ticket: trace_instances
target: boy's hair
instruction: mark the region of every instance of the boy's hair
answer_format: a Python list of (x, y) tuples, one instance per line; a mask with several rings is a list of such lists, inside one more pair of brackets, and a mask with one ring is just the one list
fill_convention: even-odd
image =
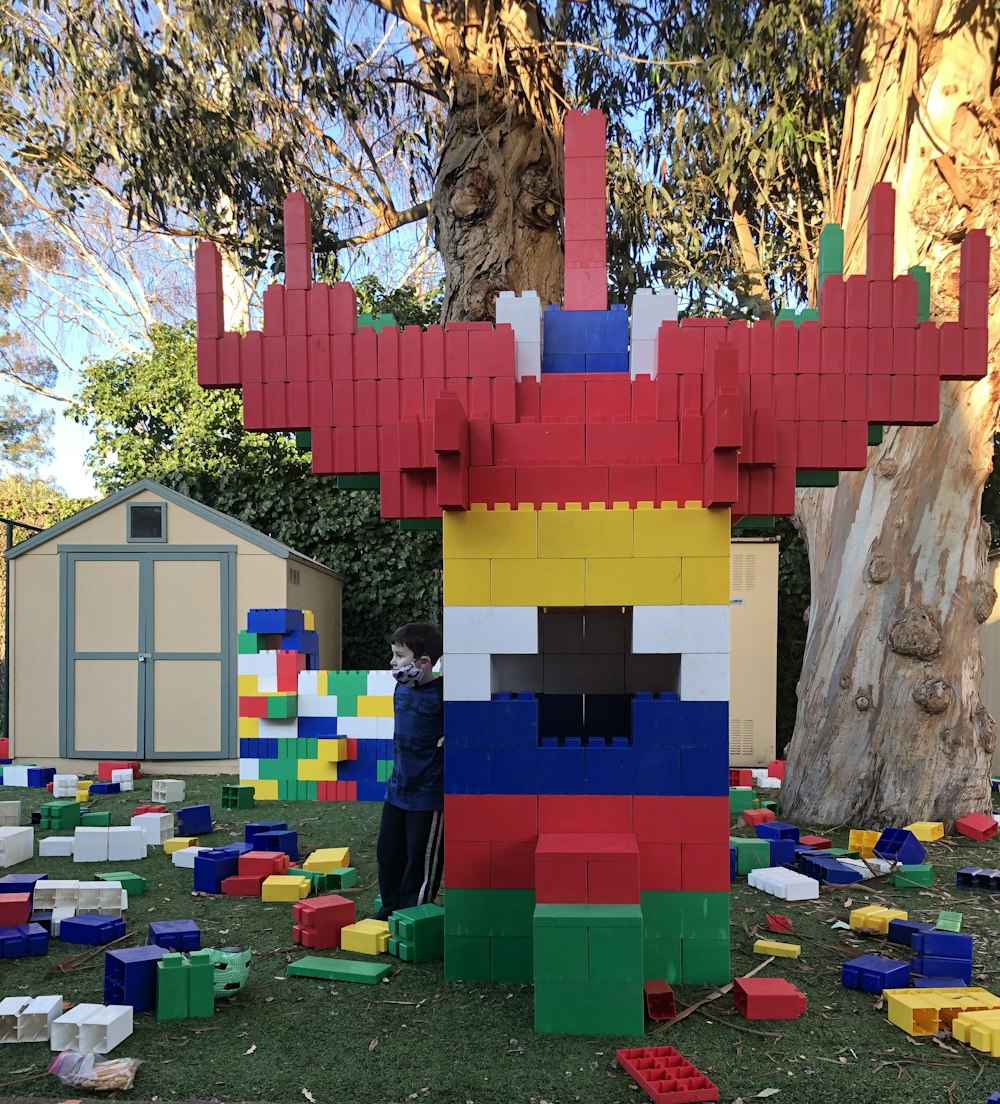
[(397, 629), (390, 638), (390, 645), (401, 645), (411, 650), (415, 658), (419, 658), (425, 655), (431, 660), (432, 664), (436, 664), (442, 655), (443, 649), (442, 637), (439, 628), (431, 623), (406, 623)]

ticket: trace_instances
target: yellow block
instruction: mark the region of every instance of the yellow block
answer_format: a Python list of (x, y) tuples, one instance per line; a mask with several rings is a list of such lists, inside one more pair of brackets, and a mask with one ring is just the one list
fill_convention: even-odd
[(299, 759), (298, 763), (297, 778), (301, 780), (316, 781), (337, 781), (337, 763), (318, 759)]
[(912, 832), (917, 839), (923, 842), (932, 842), (943, 838), (945, 834), (943, 822), (915, 822), (905, 826), (906, 829)]
[(953, 1021), (963, 1013), (987, 1009), (1000, 1009), (1000, 999), (983, 989), (976, 987), (951, 988), (903, 989), (884, 990), (889, 1021), (913, 1036), (930, 1036)]
[(261, 897), (263, 901), (299, 901), (308, 895), (311, 884), (310, 880), (301, 876), (281, 875), (270, 875), (263, 881)]
[(633, 510), (619, 505), (609, 511), (602, 502), (583, 508), (570, 506), (560, 509), (543, 507), (538, 516), (538, 558), (625, 557), (631, 559), (633, 555)]
[[(485, 606), (491, 604), (490, 594), (491, 564), (490, 559), (465, 559), (445, 557), (443, 574), (444, 586), (444, 604), (462, 606)], [(458, 511), (448, 511), (446, 519)]]
[(357, 717), (393, 717), (393, 697), (389, 695), (362, 695), (357, 698)]
[(588, 558), (586, 564), (585, 605), (672, 605), (680, 603), (682, 592), (681, 561), (677, 558), (651, 558), (638, 561), (633, 558)]
[(880, 906), (868, 906), (852, 910), (850, 914), (850, 927), (854, 930), (876, 932), (883, 935), (887, 934), (888, 925), (891, 920), (898, 919), (904, 920), (908, 919), (908, 913), (904, 910), (893, 909)]
[(279, 800), (278, 780), (250, 779), (244, 779), (240, 778), (240, 785), (251, 786), (254, 790), (254, 796), (255, 800)]
[(238, 736), (242, 738), (257, 738), (259, 734), (259, 718), (238, 717)]
[(89, 798), (89, 794), (92, 782), (88, 781), (77, 781), (76, 800), (79, 803), (83, 803), (87, 802)]
[(242, 696), (258, 694), (258, 679), (257, 675), (249, 674), (238, 675), (238, 694)]
[(311, 853), (303, 864), (303, 869), (325, 873), (329, 873), (333, 870), (350, 866), (350, 851), (346, 846), (339, 848), (327, 848), (319, 849)]
[(164, 852), (168, 855), (173, 854), (174, 852), (190, 846), (198, 846), (199, 842), (198, 837), (175, 837), (164, 841), (163, 846)]
[(1000, 1057), (1000, 1009), (961, 1012), (952, 1021), (952, 1031), (954, 1038), (994, 1057)]
[(848, 850), (857, 851), (862, 859), (870, 859), (874, 857), (874, 847), (881, 835), (879, 831), (856, 830), (849, 830)]
[(310, 610), (303, 610), (304, 628), (305, 631), (315, 631), (315, 619), (314, 612)]
[(387, 953), (390, 936), (388, 922), (371, 919), (366, 919), (341, 928), (341, 949), (371, 955)]
[(727, 551), (726, 556), (688, 556), (683, 558), (681, 570), (681, 603), (686, 604), (698, 605), (707, 604), (730, 604), (730, 559)]
[(639, 557), (690, 556), (729, 557), (731, 518), (729, 509), (710, 509), (690, 505), (682, 509), (669, 505), (658, 507), (640, 503), (634, 518), (635, 555)]
[(345, 761), (347, 756), (347, 741), (345, 737), (335, 739), (318, 739), (317, 744), (317, 758), (327, 762), (338, 762)]
[[(536, 558), (537, 553), (537, 512), (529, 504), (514, 510), (501, 506), (488, 510), (479, 505), (474, 505), (470, 511), (446, 511), (443, 520), (443, 556), (445, 560), (453, 558), (478, 559)], [(446, 598), (446, 604), (463, 604), (453, 602)]]
[[(492, 561), (490, 600), (482, 604), (510, 606), (585, 606), (585, 561), (582, 557), (577, 559), (496, 559)], [(446, 595), (445, 604), (450, 604)]]
[(754, 942), (753, 952), (759, 954), (790, 958), (799, 958), (801, 951), (800, 945), (786, 943), (763, 939), (759, 939)]

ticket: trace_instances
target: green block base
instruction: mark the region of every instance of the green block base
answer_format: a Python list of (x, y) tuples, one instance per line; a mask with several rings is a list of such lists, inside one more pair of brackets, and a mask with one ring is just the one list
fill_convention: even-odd
[(892, 885), (900, 887), (930, 887), (933, 883), (933, 866), (929, 864), (915, 864), (911, 865), (902, 865), (893, 872), (890, 879)]
[(534, 990), (534, 1024), (536, 1032), (550, 1034), (642, 1035), (644, 1028), (644, 1001), (642, 983), (580, 982), (536, 983)]
[(367, 984), (377, 984), (391, 972), (391, 966), (387, 964), (361, 962), (321, 958), (317, 956), (308, 956), (289, 964), (286, 971), (287, 976), (311, 977), (337, 981), (351, 981)]

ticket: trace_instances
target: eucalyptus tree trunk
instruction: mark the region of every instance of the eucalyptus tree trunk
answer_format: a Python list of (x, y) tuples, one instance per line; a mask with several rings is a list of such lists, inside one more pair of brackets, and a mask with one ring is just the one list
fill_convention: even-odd
[(990, 809), (989, 774), (997, 730), (978, 697), (982, 663), (978, 632), (997, 598), (987, 571), (988, 537), (980, 516), (982, 488), (991, 468), (998, 409), (997, 373), (1000, 254), (1000, 134), (997, 77), (999, 16), (992, 0), (964, 4), (956, 0), (881, 0), (868, 11), (853, 90), (849, 100), (832, 218), (845, 226), (845, 272), (863, 271), (865, 207), (872, 184), (887, 180), (896, 188), (896, 269), (922, 264), (932, 273), (932, 316), (937, 322), (957, 317), (959, 243), (969, 228), (984, 227), (993, 240), (989, 375), (983, 382), (942, 384), (940, 423), (933, 428), (893, 428), (870, 454), (867, 472), (843, 474), (837, 489), (800, 492), (797, 519), (809, 550), (812, 594), (795, 729), (782, 796), (783, 815), (802, 821), (876, 828), (921, 819), (951, 822), (963, 813)]

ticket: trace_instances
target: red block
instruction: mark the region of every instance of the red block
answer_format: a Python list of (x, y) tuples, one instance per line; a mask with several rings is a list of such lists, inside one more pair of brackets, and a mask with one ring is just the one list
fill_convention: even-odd
[(449, 885), (455, 888), (481, 889), (490, 888), (491, 868), (491, 844), (485, 841), (481, 842), (454, 840), (448, 839), (446, 827), (445, 852), (445, 864), (448, 870)]
[(822, 327), (841, 327), (845, 326), (846, 310), (846, 284), (842, 275), (830, 274), (825, 277), (819, 290), (819, 322)]
[(261, 897), (262, 886), (267, 875), (233, 875), (221, 880), (221, 890), (224, 895), (236, 896)]
[(705, 892), (728, 892), (730, 887), (730, 878), (728, 849), (716, 843), (686, 843), (681, 845), (681, 889), (686, 892), (690, 891)]
[(551, 375), (542, 378), (540, 389), (540, 418), (543, 423), (584, 422), (587, 417), (587, 385), (584, 377)]
[(238, 716), (248, 718), (265, 719), (267, 715), (267, 699), (261, 695), (240, 695), (238, 701)]
[(353, 335), (357, 329), (357, 301), (353, 286), (345, 281), (339, 281), (332, 287), (329, 299), (330, 321), (330, 333), (336, 335)]
[(656, 497), (656, 468), (654, 464), (635, 466), (611, 466), (609, 473), (609, 498), (611, 502), (625, 502), (634, 509), (639, 501), (653, 502)]
[(471, 503), (481, 503), (492, 506), (498, 503), (514, 503), (516, 499), (515, 471), (513, 467), (496, 468), (490, 467), (471, 467), (469, 474), (469, 494)]
[(219, 351), (220, 341), (216, 338), (197, 338), (197, 373), (199, 386), (213, 388), (219, 386)]
[(759, 808), (761, 809), (750, 809), (742, 811), (741, 816), (745, 824), (751, 827), (755, 827), (759, 824), (775, 821), (776, 817), (773, 811), (769, 809)]
[(827, 849), (832, 847), (832, 842), (829, 838), (808, 835), (801, 836), (799, 841), (801, 845), (814, 849)]
[(510, 375), (492, 379), (491, 384), (492, 419), (495, 424), (513, 422), (517, 420), (517, 405), (516, 394), (517, 384), (512, 374)]
[(469, 331), (465, 330), (458, 330), (449, 325), (445, 328), (444, 339), (445, 359), (444, 368), (444, 377), (449, 380), (455, 378), (469, 378), (470, 368)]
[(9, 737), (0, 737), (0, 758), (7, 759), (5, 758), (10, 758), (10, 752)]
[(730, 826), (728, 797), (711, 797), (636, 795), (633, 799), (633, 829), (638, 842), (673, 843), (720, 843), (728, 839)]
[(140, 767), (141, 765), (139, 761), (128, 761), (104, 760), (97, 763), (97, 777), (99, 781), (112, 781), (112, 771), (119, 770), (132, 770), (134, 779), (140, 778)]
[(846, 300), (845, 325), (851, 329), (858, 328), (867, 329), (869, 322), (869, 286), (867, 277), (863, 275), (854, 275), (849, 277), (846, 282)]
[(667, 1020), (676, 1017), (676, 1003), (673, 991), (670, 985), (661, 979), (644, 981), (643, 988), (646, 1004), (646, 1012), (648, 1017), (655, 1020)]
[(160, 804), (149, 804), (136, 807), (132, 815), (137, 816), (147, 813), (164, 813), (168, 811), (166, 805)]
[(535, 898), (537, 904), (574, 903), (587, 903), (587, 863), (584, 857), (579, 857), (574, 860), (539, 860), (536, 855), (535, 876)]
[(673, 1048), (667, 1046), (620, 1049), (615, 1052), (618, 1065), (658, 1104), (693, 1104), (697, 1102), (710, 1102), (720, 1100), (717, 1086)]
[(633, 829), (632, 797), (625, 795), (558, 795), (540, 794), (537, 798), (537, 832), (545, 834), (558, 833), (631, 833)]
[(375, 380), (378, 375), (378, 337), (373, 327), (362, 327), (356, 333), (353, 344), (354, 352), (354, 376), (355, 380), (368, 379)]
[(489, 844), (489, 887), (495, 889), (534, 889), (534, 841), (496, 841)]
[(893, 285), (893, 326), (898, 327), (916, 327), (918, 323), (918, 286), (916, 280), (911, 275), (900, 275), (895, 278)]
[(807, 998), (796, 986), (784, 979), (747, 977), (733, 979), (733, 1000), (736, 1007), (747, 1020), (795, 1020), (806, 1012)]
[(957, 819), (955, 823), (955, 830), (960, 834), (976, 841), (984, 841), (997, 834), (998, 823), (989, 815), (978, 813), (971, 813)]
[(327, 335), (331, 334), (330, 323), (330, 300), (331, 290), (328, 284), (316, 283), (310, 287), (306, 295), (307, 334), (312, 335)]
[(31, 893), (0, 893), (0, 927), (14, 927), (28, 923), (31, 910)]
[(296, 902), (292, 909), (293, 928), (292, 937), (294, 942), (313, 949), (327, 949), (340, 947), (341, 929), (355, 923), (355, 903), (340, 895), (329, 895), (321, 898)]
[(644, 891), (680, 891), (682, 887), (682, 843), (638, 842), (639, 851), (640, 889)]
[(777, 759), (771, 761), (768, 765), (767, 770), (768, 776), (784, 780), (785, 776), (786, 761)]
[(484, 794), (478, 795), (446, 794), (444, 800), (445, 841), (491, 842), (496, 841), (535, 840), (538, 834), (538, 811), (539, 797), (535, 795)]

